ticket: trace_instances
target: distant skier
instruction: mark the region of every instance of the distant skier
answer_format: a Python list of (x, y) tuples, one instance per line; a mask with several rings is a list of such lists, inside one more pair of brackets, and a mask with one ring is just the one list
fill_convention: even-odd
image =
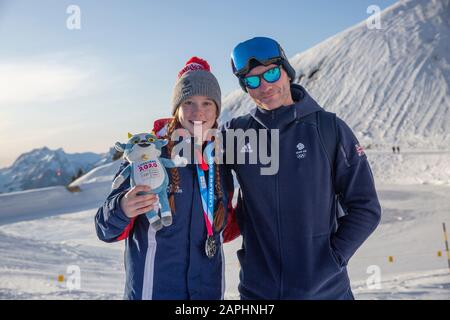
[(400, 152), (400, 148), (401, 147), (397, 146), (397, 151), (398, 155)]
[(392, 148), (393, 153), (395, 154), (396, 150), (396, 148), (394, 145)]

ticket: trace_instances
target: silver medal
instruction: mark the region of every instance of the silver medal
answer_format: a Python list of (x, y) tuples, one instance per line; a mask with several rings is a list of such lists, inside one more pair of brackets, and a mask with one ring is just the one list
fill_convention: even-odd
[(215, 240), (213, 236), (208, 236), (205, 244), (205, 248), (206, 254), (208, 258), (213, 258), (216, 252), (217, 248)]

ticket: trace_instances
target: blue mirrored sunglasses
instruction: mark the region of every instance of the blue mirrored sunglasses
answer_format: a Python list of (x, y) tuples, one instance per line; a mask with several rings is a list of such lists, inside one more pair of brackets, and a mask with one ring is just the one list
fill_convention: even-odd
[(261, 78), (263, 78), (266, 82), (271, 83), (273, 83), (279, 80), (281, 76), (281, 73), (280, 66), (276, 66), (268, 70), (261, 74), (248, 76), (243, 78), (245, 86), (250, 89), (254, 89), (258, 88), (261, 84)]

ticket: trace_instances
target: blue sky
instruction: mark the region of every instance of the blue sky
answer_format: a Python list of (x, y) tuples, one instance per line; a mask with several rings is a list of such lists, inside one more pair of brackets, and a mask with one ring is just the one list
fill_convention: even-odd
[[(292, 1), (232, 1), (195, 0), (191, 1), (97, 0), (28, 0), (0, 0), (0, 149), (0, 168), (10, 165), (21, 153), (45, 146), (53, 149), (61, 147), (67, 152), (104, 152), (118, 140), (125, 141), (127, 132), (150, 131), (154, 118), (170, 116), (171, 91), (177, 74), (189, 57), (196, 55), (208, 60), (221, 85), (223, 96), (239, 87), (230, 69), (230, 52), (236, 44), (254, 36), (263, 35), (277, 39), (290, 57), (367, 18), (367, 6), (378, 5), (382, 10), (397, 1), (392, 0)], [(69, 5), (78, 5), (81, 10), (81, 30), (69, 30), (65, 24), (70, 15), (66, 11)]]

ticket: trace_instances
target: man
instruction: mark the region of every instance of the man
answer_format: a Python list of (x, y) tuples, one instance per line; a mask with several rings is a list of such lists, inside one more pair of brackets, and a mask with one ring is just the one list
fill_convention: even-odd
[[(262, 132), (266, 130), (269, 137), (267, 144), (279, 143), (278, 171), (271, 175), (263, 175), (259, 169), (265, 166), (258, 160), (256, 164), (238, 164), (234, 162), (230, 166), (235, 171), (242, 193), (238, 200), (236, 218), (243, 240), (242, 248), (237, 253), (241, 267), (239, 290), (242, 299), (353, 299), (346, 267), (349, 260), (361, 245), (375, 229), (380, 221), (381, 211), (368, 161), (356, 138), (344, 121), (325, 111), (311, 98), (304, 88), (294, 83), (295, 73), (280, 45), (273, 39), (258, 37), (239, 44), (232, 52), (232, 66), (241, 86), (250, 96), (256, 105), (249, 114), (233, 119), (225, 126), (226, 130), (236, 129), (256, 130), (258, 143), (241, 150), (233, 150), (235, 154), (255, 149), (261, 142)], [(336, 219), (339, 206), (345, 207), (346, 215)], [(279, 141), (271, 141), (272, 130), (278, 130)], [(334, 119), (331, 126), (320, 125), (327, 119)]]

